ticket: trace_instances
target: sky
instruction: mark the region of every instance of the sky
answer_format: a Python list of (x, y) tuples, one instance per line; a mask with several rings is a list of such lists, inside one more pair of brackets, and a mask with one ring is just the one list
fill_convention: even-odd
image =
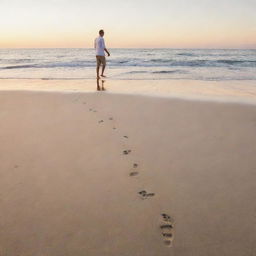
[(142, 47), (151, 48), (165, 47), (176, 48), (245, 48), (256, 49), (256, 0), (106, 0), (32, 0), (0, 0), (0, 48), (33, 48), (40, 47), (44, 48), (67, 47), (73, 48), (77, 47), (91, 48), (95, 37), (97, 37), (99, 29), (104, 29), (107, 48), (138, 48)]

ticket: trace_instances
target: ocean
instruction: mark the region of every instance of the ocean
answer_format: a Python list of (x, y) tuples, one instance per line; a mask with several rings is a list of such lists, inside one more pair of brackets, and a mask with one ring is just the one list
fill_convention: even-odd
[[(110, 49), (111, 56), (107, 58), (107, 66), (106, 73), (108, 79), (119, 80), (172, 80), (179, 79), (200, 80), (215, 81), (238, 80), (256, 80), (256, 49), (253, 50), (241, 49), (150, 49)], [(95, 70), (95, 53), (94, 49), (61, 49), (0, 49), (0, 79), (57, 79), (64, 80), (93, 79), (96, 77)]]

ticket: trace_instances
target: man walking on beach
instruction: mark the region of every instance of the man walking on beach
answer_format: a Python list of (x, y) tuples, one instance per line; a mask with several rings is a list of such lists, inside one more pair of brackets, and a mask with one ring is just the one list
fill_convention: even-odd
[(96, 38), (94, 46), (96, 50), (96, 54), (97, 68), (96, 67), (97, 75), (97, 79), (100, 79), (99, 72), (101, 64), (102, 64), (102, 68), (101, 77), (106, 77), (104, 76), (104, 72), (106, 65), (105, 51), (110, 57), (110, 54), (108, 50), (106, 49), (105, 42), (103, 36), (104, 38), (104, 32), (105, 31), (101, 30), (99, 32), (99, 37)]

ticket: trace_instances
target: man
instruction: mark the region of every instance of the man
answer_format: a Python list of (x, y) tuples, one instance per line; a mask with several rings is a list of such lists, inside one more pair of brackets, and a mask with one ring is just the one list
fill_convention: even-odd
[(94, 45), (96, 50), (96, 54), (97, 68), (96, 67), (97, 75), (97, 79), (100, 79), (99, 72), (101, 64), (102, 64), (102, 68), (101, 77), (105, 77), (104, 74), (105, 69), (106, 65), (105, 52), (110, 56), (110, 54), (108, 50), (106, 49), (105, 42), (103, 36), (104, 38), (104, 32), (105, 31), (101, 30), (99, 32), (99, 38), (98, 36), (95, 40), (95, 44)]

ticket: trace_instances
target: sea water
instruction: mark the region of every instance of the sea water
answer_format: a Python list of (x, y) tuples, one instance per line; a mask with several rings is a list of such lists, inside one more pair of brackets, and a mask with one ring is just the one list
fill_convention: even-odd
[[(237, 80), (256, 80), (256, 49), (253, 50), (241, 49), (150, 49), (110, 49), (111, 56), (107, 58), (107, 63), (106, 74), (110, 80), (172, 80), (179, 79), (216, 81)], [(0, 79), (56, 79), (65, 80), (94, 79), (96, 76), (95, 68), (96, 62), (94, 49), (80, 49), (0, 49)]]

